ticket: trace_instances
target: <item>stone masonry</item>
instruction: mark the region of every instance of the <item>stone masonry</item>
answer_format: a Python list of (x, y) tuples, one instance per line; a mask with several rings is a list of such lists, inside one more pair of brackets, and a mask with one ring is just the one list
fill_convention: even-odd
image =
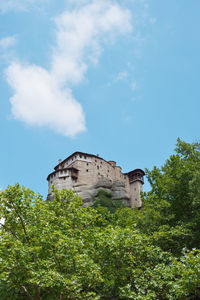
[(115, 161), (107, 161), (97, 155), (90, 154), (79, 152), (75, 152), (64, 160), (63, 161), (59, 160), (59, 164), (55, 167), (53, 172), (49, 174), (47, 178), (48, 184), (48, 199), (53, 198), (51, 187), (53, 184), (58, 190), (67, 189), (71, 189), (81, 197), (85, 206), (90, 205), (100, 189), (103, 189), (112, 193), (112, 198), (115, 200), (121, 200), (128, 206), (132, 208), (136, 207), (140, 208), (142, 205), (140, 193), (144, 182), (143, 177), (145, 175), (144, 171), (140, 169), (136, 169), (127, 173), (122, 173), (121, 167), (117, 166)]

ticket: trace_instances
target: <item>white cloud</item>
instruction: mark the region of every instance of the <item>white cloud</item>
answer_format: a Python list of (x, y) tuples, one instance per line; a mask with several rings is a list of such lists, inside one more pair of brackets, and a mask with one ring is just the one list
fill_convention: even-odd
[(85, 124), (83, 112), (81, 106), (73, 97), (70, 88), (65, 88), (61, 89), (49, 72), (42, 68), (34, 65), (23, 66), (18, 63), (14, 63), (8, 67), (6, 73), (7, 79), (11, 87), (15, 90), (15, 94), (10, 100), (12, 107), (12, 112), (15, 118), (22, 121), (28, 125), (45, 126), (50, 128), (61, 134), (68, 136), (73, 136), (78, 133), (85, 130)]
[(89, 61), (95, 63), (97, 62), (102, 51), (101, 44), (106, 38), (111, 40), (117, 35), (126, 33), (131, 31), (131, 18), (130, 11), (108, 1), (93, 1), (93, 2), (71, 12), (67, 11), (56, 18), (56, 24), (58, 29), (57, 34), (57, 45), (54, 51), (52, 66), (52, 71), (62, 83), (63, 80), (72, 83), (79, 83), (84, 77), (84, 75), (87, 70)]
[(136, 81), (135, 81), (131, 83), (131, 88), (134, 92), (136, 90), (138, 86)]
[(40, 4), (42, 4), (49, 1), (50, 0), (0, 0), (0, 11), (4, 13), (8, 11), (24, 11), (36, 6)]
[(12, 107), (12, 112), (15, 118), (29, 125), (49, 127), (57, 132), (67, 136), (73, 136), (85, 130), (85, 119), (81, 105), (75, 100), (72, 94), (71, 85), (80, 83), (84, 78), (86, 72), (90, 64), (98, 62), (102, 49), (102, 44), (106, 42), (112, 42), (117, 35), (121, 34), (125, 34), (131, 31), (131, 16), (130, 11), (121, 7), (117, 4), (107, 1), (95, 1), (70, 11), (66, 11), (60, 15), (55, 19), (56, 27), (56, 44), (53, 51), (50, 71), (35, 65), (24, 65), (19, 62), (12, 63), (6, 70), (6, 76), (7, 80), (14, 92), (10, 100)]
[(9, 48), (15, 45), (17, 40), (16, 36), (15, 35), (13, 36), (9, 36), (2, 39), (0, 39), (0, 49), (4, 51), (5, 50), (8, 48)]
[(125, 71), (121, 71), (123, 72), (119, 72), (117, 76), (115, 81), (122, 81), (126, 79), (128, 75), (129, 74)]

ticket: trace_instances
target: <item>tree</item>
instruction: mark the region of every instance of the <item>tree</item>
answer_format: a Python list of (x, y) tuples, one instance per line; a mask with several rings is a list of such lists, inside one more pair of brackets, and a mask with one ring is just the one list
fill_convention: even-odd
[(96, 208), (99, 207), (103, 207), (107, 208), (110, 213), (114, 213), (118, 208), (126, 207), (125, 206), (122, 201), (123, 200), (113, 200), (112, 197), (112, 193), (102, 189), (100, 189), (97, 194), (97, 195), (93, 200), (94, 203), (93, 203), (92, 207)]
[(161, 246), (163, 250), (170, 251), (177, 255), (181, 253), (183, 247), (191, 248), (200, 248), (200, 241), (199, 237), (200, 225), (200, 143), (195, 143), (189, 144), (178, 139), (174, 155), (172, 155), (161, 168), (154, 167), (152, 171), (146, 170), (147, 177), (151, 185), (151, 191), (147, 195), (143, 197), (143, 209), (140, 211), (134, 211), (134, 222), (139, 230), (144, 233), (150, 235), (157, 245)]
[(112, 213), (105, 207), (100, 206), (83, 208), (81, 199), (75, 195), (72, 191), (64, 190), (60, 192), (54, 189), (54, 199), (48, 202), (43, 200), (41, 196), (19, 185), (10, 186), (4, 191), (0, 193), (0, 220), (2, 220), (0, 228), (0, 300), (42, 299), (106, 299), (139, 299), (198, 299), (200, 295), (200, 256), (198, 235), (200, 223), (199, 212), (199, 173), (200, 169), (199, 144), (188, 144), (178, 140), (176, 154), (171, 156), (162, 168), (156, 168), (146, 172), (153, 189), (143, 198), (144, 206), (142, 210), (132, 210), (128, 208), (119, 208)]
[(101, 275), (98, 267), (88, 254), (88, 248), (87, 244), (92, 240), (93, 228), (93, 224), (99, 216), (93, 211), (81, 207), (82, 201), (70, 191), (65, 190), (61, 192), (54, 190), (55, 196), (54, 200), (48, 203), (28, 189), (21, 188), (18, 184), (2, 192), (0, 196), (0, 215), (5, 221), (1, 226), (0, 263), (0, 299), (72, 299), (88, 299), (96, 295), (91, 291), (93, 285), (102, 281)]

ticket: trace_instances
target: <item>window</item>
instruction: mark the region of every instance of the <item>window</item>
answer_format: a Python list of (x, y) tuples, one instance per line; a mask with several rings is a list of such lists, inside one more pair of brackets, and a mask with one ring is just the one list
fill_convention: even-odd
[(86, 156), (84, 156), (84, 159), (86, 159)]
[(96, 158), (95, 161), (96, 162), (97, 162)]
[(80, 155), (80, 158), (82, 158), (82, 155)]
[(78, 156), (75, 156), (75, 160), (77, 157)]
[(87, 163), (87, 167), (89, 164), (90, 163)]
[(110, 171), (108, 170), (107, 170), (108, 172)]
[(86, 173), (87, 172), (90, 170), (86, 169)]
[(97, 166), (97, 169), (99, 169), (99, 166)]

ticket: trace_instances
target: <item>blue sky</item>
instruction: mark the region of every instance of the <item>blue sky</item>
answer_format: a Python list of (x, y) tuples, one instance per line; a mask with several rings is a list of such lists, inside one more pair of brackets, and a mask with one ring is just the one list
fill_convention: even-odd
[(121, 0), (115, 1), (101, 0), (58, 0), (0, 0), (0, 136), (1, 140), (0, 171), (0, 189), (17, 182), (45, 196), (47, 192), (46, 178), (60, 158), (64, 159), (73, 152), (77, 151), (98, 154), (107, 160), (116, 160), (125, 173), (136, 168), (152, 168), (155, 164), (160, 167), (173, 151), (178, 137), (188, 142), (199, 141), (200, 77), (200, 34), (199, 1), (173, 0), (164, 1), (156, 0)]

